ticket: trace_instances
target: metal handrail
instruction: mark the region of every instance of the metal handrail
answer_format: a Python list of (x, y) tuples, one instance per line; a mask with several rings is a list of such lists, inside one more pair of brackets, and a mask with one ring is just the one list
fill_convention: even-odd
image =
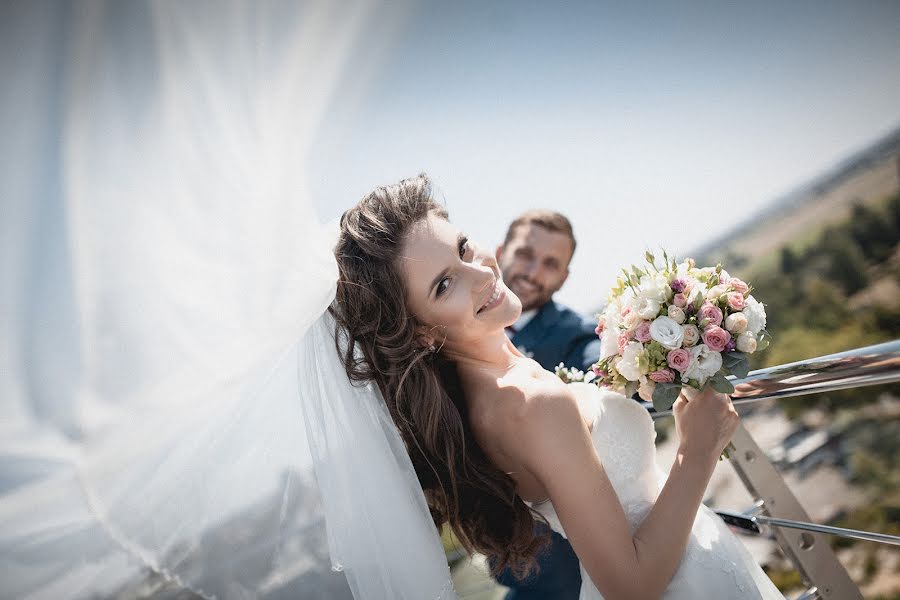
[(838, 537), (851, 538), (900, 546), (900, 536), (878, 533), (798, 521), (789, 519), (775, 518), (760, 514), (755, 515), (744, 513), (739, 513), (716, 508), (715, 512), (728, 524), (756, 534), (762, 533), (761, 525), (784, 527), (833, 535)]
[[(823, 539), (816, 539), (823, 535), (834, 535), (900, 546), (900, 537), (889, 535), (816, 524), (809, 521), (809, 517), (773, 466), (745, 428), (740, 424), (731, 442), (735, 449), (730, 456), (730, 461), (737, 474), (756, 501), (750, 511), (739, 513), (720, 510), (716, 511), (727, 523), (758, 534), (764, 525), (768, 529), (809, 587), (797, 600), (861, 598), (859, 590)], [(900, 339), (889, 342), (754, 371), (743, 378), (728, 377), (736, 389), (731, 395), (733, 404), (738, 406), (776, 398), (791, 397), (900, 381)], [(644, 405), (655, 419), (671, 416), (671, 410), (656, 412), (648, 401)], [(799, 536), (790, 531), (802, 530)]]
[[(753, 371), (743, 378), (728, 377), (736, 391), (731, 395), (733, 404), (739, 406), (775, 398), (790, 397), (826, 392), (849, 388), (875, 385), (900, 381), (900, 340), (893, 341), (773, 367)], [(671, 410), (656, 412), (651, 402), (642, 402), (654, 419), (671, 416)]]

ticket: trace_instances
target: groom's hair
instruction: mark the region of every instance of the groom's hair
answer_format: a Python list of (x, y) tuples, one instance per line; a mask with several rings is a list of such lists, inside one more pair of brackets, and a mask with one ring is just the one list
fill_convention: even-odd
[(572, 244), (572, 256), (576, 247), (576, 241), (571, 223), (568, 218), (559, 212), (542, 209), (533, 209), (525, 212), (520, 215), (509, 225), (505, 239), (504, 244), (508, 244), (513, 237), (515, 233), (516, 228), (522, 225), (536, 225), (544, 228), (551, 232), (564, 234), (569, 238)]
[(341, 231), (335, 254), (340, 272), (335, 300), (330, 309), (338, 324), (336, 339), (349, 379), (361, 383), (373, 381), (378, 385), (412, 461), (434, 521), (439, 528), (447, 522), (469, 553), (479, 552), (494, 558), (492, 565), (496, 574), (508, 566), (524, 576), (536, 563), (534, 557), (550, 536), (535, 532), (534, 519), (544, 519), (530, 509), (516, 493), (515, 481), (490, 462), (476, 441), (469, 424), (466, 405), (455, 366), (422, 340), (423, 323), (407, 307), (405, 283), (401, 275), (400, 258), (407, 234), (413, 225), (433, 214), (447, 220), (447, 211), (433, 199), (430, 180), (425, 174), (374, 190), (341, 217)]

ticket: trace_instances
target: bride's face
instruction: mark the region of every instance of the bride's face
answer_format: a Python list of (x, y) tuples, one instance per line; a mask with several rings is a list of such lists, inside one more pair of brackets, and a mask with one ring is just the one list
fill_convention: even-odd
[(508, 290), (503, 282), (495, 257), (469, 240), (454, 225), (439, 217), (430, 214), (427, 219), (417, 223), (408, 233), (402, 250), (400, 266), (407, 290), (407, 300), (411, 311), (426, 328), (436, 344), (444, 343), (448, 349), (481, 339), (484, 335), (498, 331), (515, 322), (521, 312), (521, 305), (517, 297)]

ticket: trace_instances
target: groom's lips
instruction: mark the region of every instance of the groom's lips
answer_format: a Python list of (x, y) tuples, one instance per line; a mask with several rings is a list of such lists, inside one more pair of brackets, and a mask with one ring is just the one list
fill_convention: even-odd
[(534, 293), (539, 293), (543, 290), (541, 286), (523, 278), (519, 277), (514, 279), (510, 282), (510, 287), (513, 287), (515, 292)]

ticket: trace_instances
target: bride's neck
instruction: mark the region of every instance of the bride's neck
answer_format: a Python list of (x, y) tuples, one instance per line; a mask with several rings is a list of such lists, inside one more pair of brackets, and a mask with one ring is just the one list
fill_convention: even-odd
[(495, 336), (485, 337), (456, 348), (444, 348), (444, 356), (454, 362), (461, 375), (491, 374), (502, 375), (511, 369), (523, 356), (508, 339), (502, 331)]

